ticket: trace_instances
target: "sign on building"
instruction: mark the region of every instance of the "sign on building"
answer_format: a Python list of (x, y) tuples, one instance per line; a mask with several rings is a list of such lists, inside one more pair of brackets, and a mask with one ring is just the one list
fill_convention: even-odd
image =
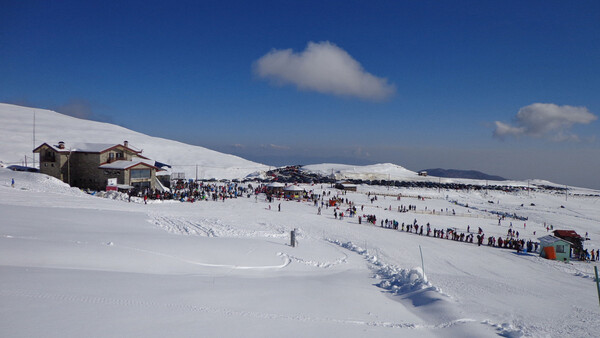
[(171, 180), (184, 180), (185, 178), (185, 173), (183, 172), (175, 172), (171, 174)]
[(109, 178), (108, 181), (108, 186), (114, 187), (112, 186), (117, 186), (117, 178)]

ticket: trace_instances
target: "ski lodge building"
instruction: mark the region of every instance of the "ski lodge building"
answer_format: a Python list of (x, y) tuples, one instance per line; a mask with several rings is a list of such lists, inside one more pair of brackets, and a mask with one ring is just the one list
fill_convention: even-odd
[(59, 179), (72, 186), (84, 189), (99, 190), (105, 190), (109, 183), (109, 178), (112, 183), (116, 178), (117, 187), (127, 190), (133, 188), (141, 190), (148, 188), (162, 190), (162, 184), (158, 181), (156, 173), (163, 170), (155, 165), (154, 161), (142, 155), (141, 152), (130, 147), (127, 141), (122, 144), (80, 143), (68, 145), (61, 141), (56, 145), (44, 143), (34, 149), (34, 153), (38, 153), (40, 162), (40, 172)]

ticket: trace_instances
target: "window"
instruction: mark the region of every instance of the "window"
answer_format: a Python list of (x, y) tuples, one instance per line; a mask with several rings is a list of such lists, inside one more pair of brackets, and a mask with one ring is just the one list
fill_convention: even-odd
[(137, 189), (143, 189), (150, 188), (150, 182), (133, 182), (131, 185), (135, 187)]
[(151, 170), (149, 169), (132, 169), (131, 172), (131, 179), (147, 179), (151, 178)]
[(46, 150), (43, 155), (42, 161), (50, 162), (54, 162), (55, 160), (55, 153), (51, 151), (47, 150)]
[(559, 253), (565, 253), (564, 245), (556, 245), (556, 252)]

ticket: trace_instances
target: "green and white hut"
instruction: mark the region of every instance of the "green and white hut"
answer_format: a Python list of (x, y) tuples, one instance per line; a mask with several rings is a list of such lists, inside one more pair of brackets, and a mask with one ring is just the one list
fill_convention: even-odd
[(547, 259), (569, 262), (570, 261), (571, 243), (563, 239), (551, 235), (547, 235), (539, 238), (541, 248), (540, 252), (540, 256)]

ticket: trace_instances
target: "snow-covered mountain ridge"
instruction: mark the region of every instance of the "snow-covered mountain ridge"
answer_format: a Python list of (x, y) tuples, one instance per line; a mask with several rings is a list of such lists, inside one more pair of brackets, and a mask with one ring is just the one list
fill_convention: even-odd
[[(143, 150), (143, 155), (152, 159), (172, 166), (171, 172), (184, 173), (186, 178), (215, 179), (229, 179), (250, 177), (265, 178), (269, 166), (247, 160), (237, 156), (222, 153), (199, 146), (195, 146), (172, 140), (147, 135), (113, 124), (93, 121), (73, 117), (49, 110), (0, 103), (0, 142), (3, 146), (0, 150), (0, 165), (23, 164), (26, 157), (31, 165), (33, 148), (45, 142), (53, 144), (63, 141), (68, 144), (77, 143), (122, 143), (127, 140), (132, 147)], [(329, 163), (304, 165), (301, 170), (329, 177), (333, 174), (336, 179), (411, 181), (417, 182), (454, 183), (478, 185), (526, 186), (533, 185), (564, 186), (543, 180), (489, 182), (485, 180), (453, 178), (443, 178), (431, 176), (424, 177), (399, 165), (388, 163), (383, 163), (363, 166)], [(34, 113), (35, 115), (35, 141), (34, 138)]]
[(229, 179), (243, 177), (256, 172), (266, 170), (268, 166), (243, 159), (233, 155), (225, 154), (201, 147), (162, 138), (149, 136), (117, 125), (81, 119), (65, 115), (49, 110), (24, 107), (8, 104), (0, 103), (0, 142), (3, 146), (0, 150), (0, 161), (13, 164), (21, 164), (27, 155), (30, 162), (34, 146), (33, 135), (34, 113), (35, 113), (35, 147), (45, 142), (52, 144), (62, 141), (69, 143), (81, 142), (86, 143), (122, 143), (126, 140), (134, 147), (143, 149), (143, 155), (160, 162), (172, 165), (172, 172), (184, 172), (187, 178), (195, 178), (197, 165), (199, 178), (210, 178)]

